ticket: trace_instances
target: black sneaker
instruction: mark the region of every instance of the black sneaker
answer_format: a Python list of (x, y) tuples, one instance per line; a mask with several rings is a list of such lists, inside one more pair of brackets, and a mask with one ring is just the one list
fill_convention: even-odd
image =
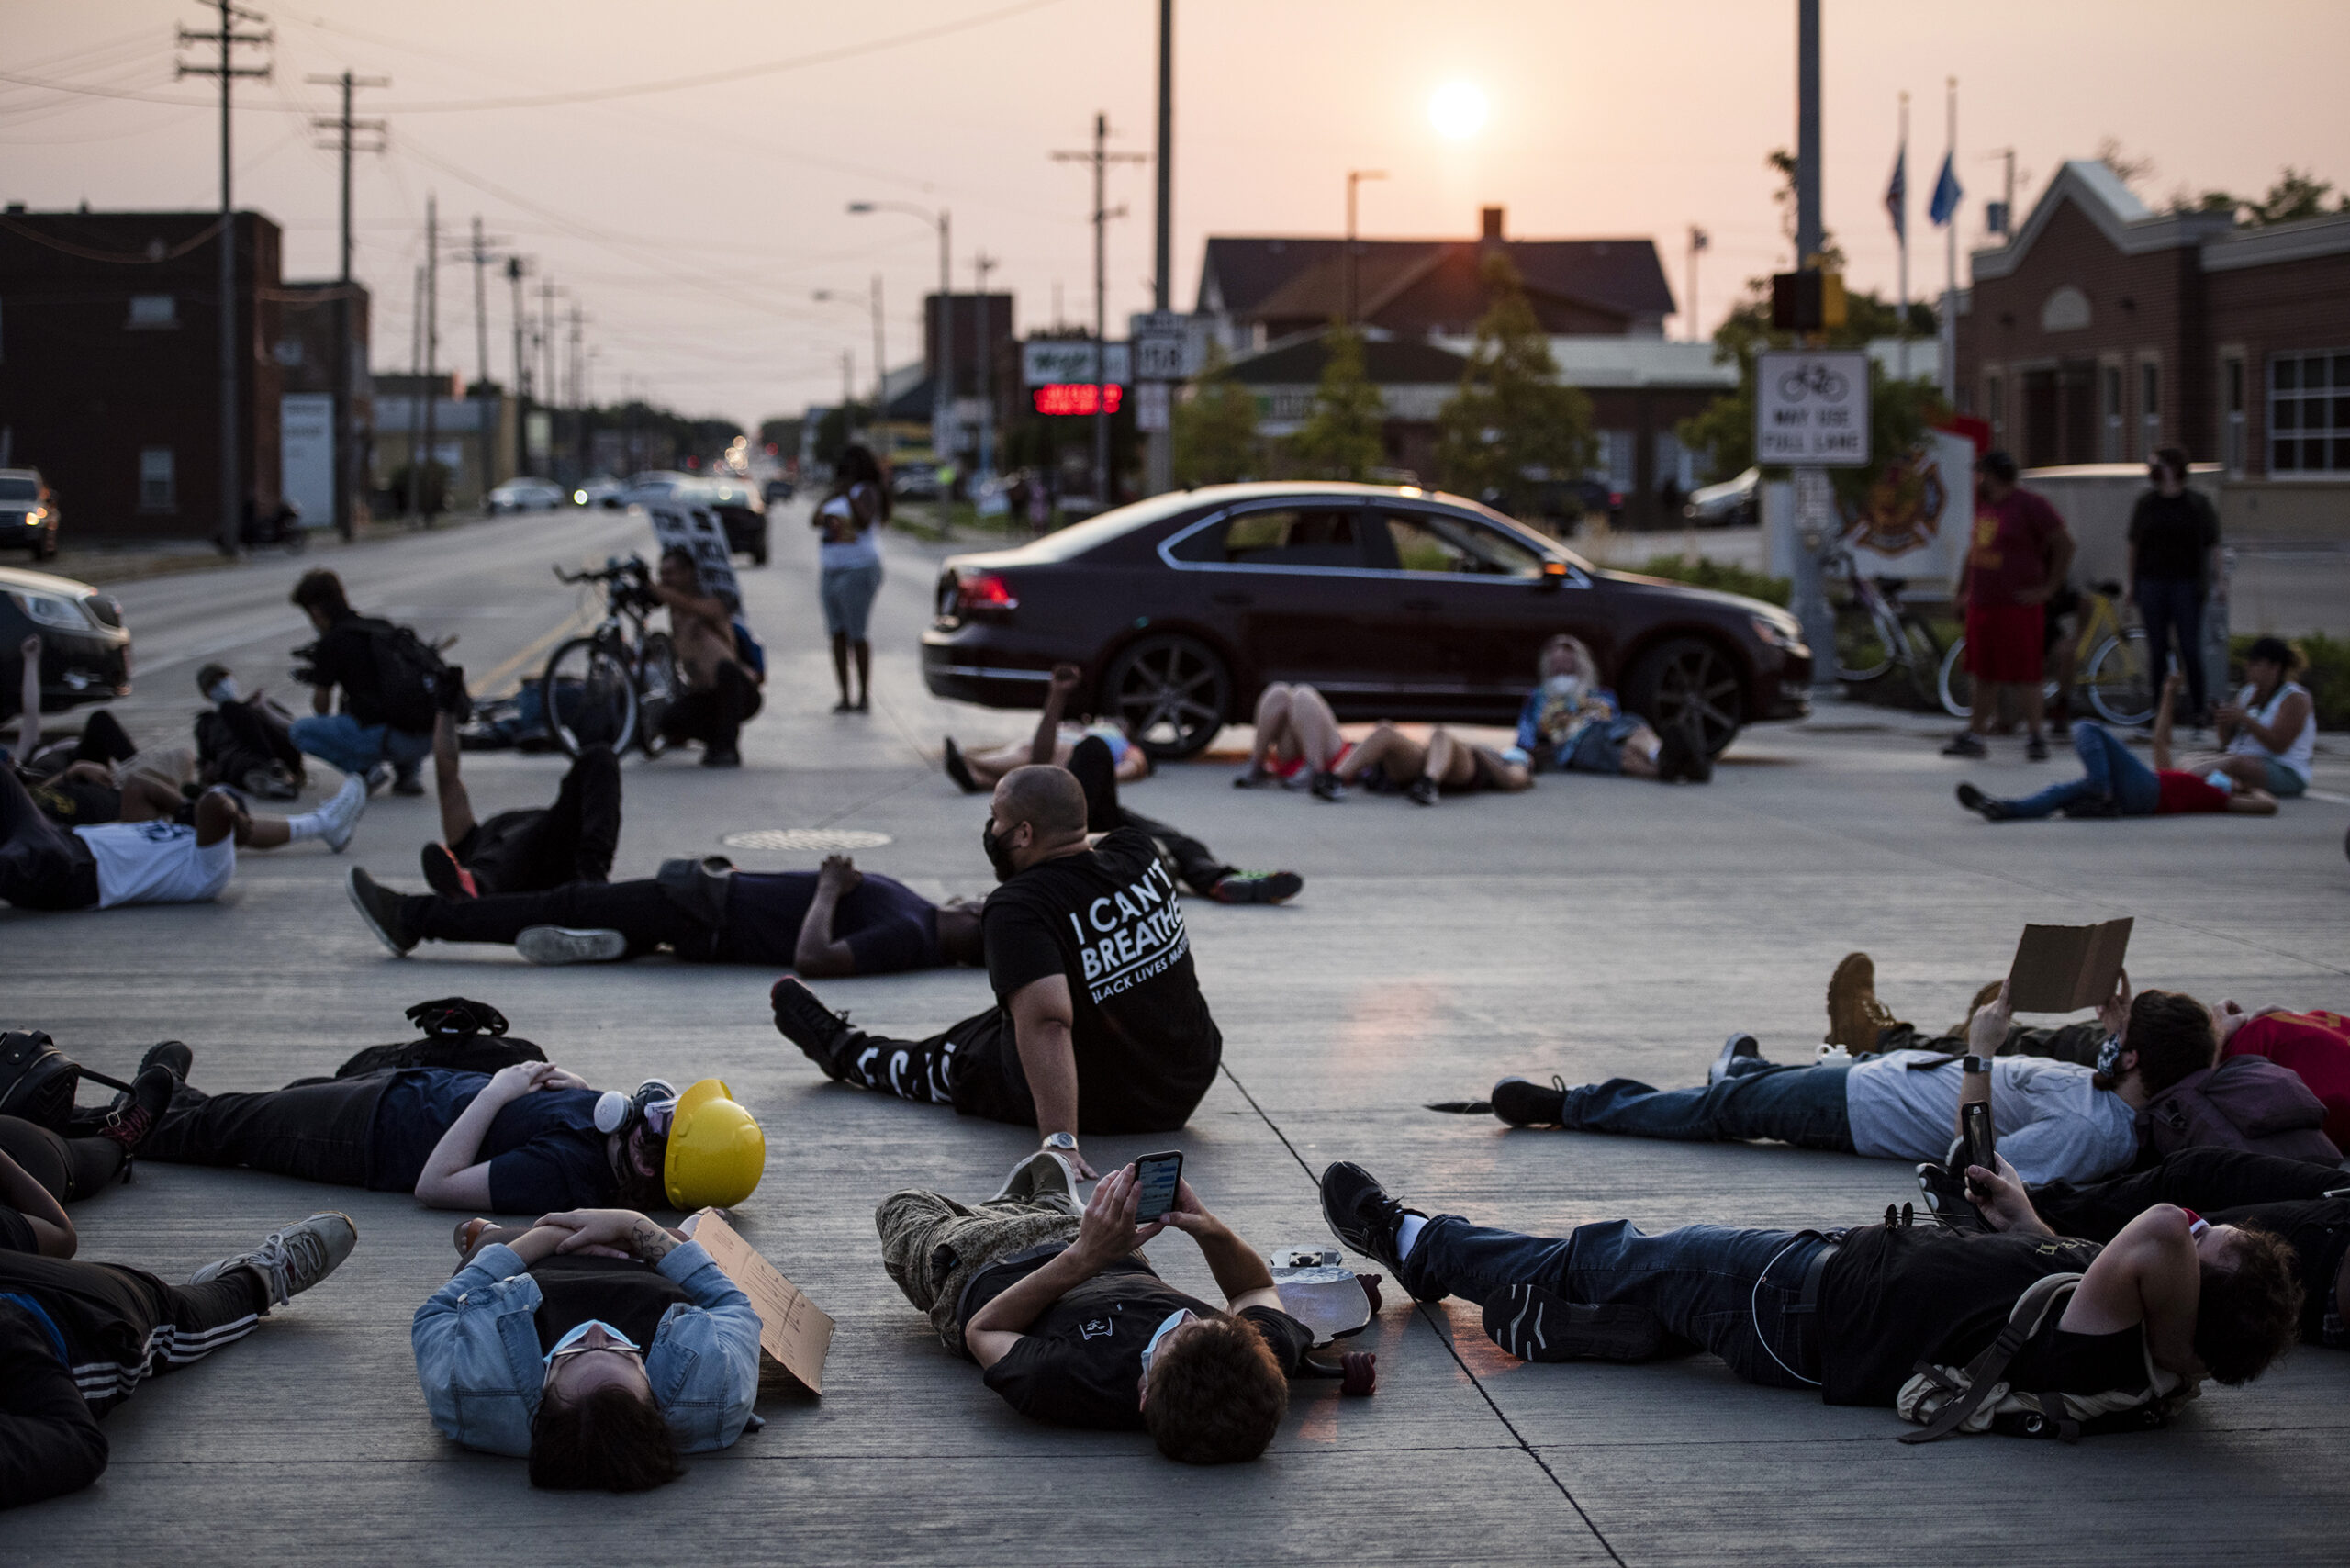
[(374, 932), (395, 957), (404, 957), (416, 946), (421, 938), (411, 930), (405, 915), (405, 899), (376, 883), (364, 868), (353, 866), (346, 878), (347, 890), (353, 904)]
[(2026, 760), (2031, 762), (2046, 762), (2051, 755), (2043, 735), (2035, 734), (2029, 737), (2025, 750)]
[(1917, 1177), (1927, 1207), (1943, 1226), (1963, 1233), (1987, 1233), (1992, 1229), (1967, 1194), (1965, 1179), (1942, 1164), (1929, 1161), (1916, 1166)]
[(1693, 778), (1694, 756), (1684, 730), (1678, 724), (1668, 724), (1659, 734), (1659, 750), (1656, 760), (1658, 782), (1673, 783)]
[(1424, 775), (1412, 782), (1404, 791), (1408, 798), (1416, 804), (1426, 807), (1437, 805), (1438, 800), (1439, 790), (1437, 780)]
[(845, 1063), (864, 1033), (851, 1026), (845, 1016), (827, 1008), (797, 977), (787, 975), (776, 982), (769, 994), (777, 1029), (791, 1041), (834, 1081), (844, 1081), (847, 1075)]
[(169, 1064), (160, 1062), (143, 1066), (124, 1103), (110, 1114), (98, 1135), (119, 1144), (128, 1154), (135, 1154), (165, 1113), (181, 1081)]
[(1520, 1283), (1486, 1304), (1483, 1316), (1483, 1330), (1497, 1346), (1521, 1361), (1545, 1363), (1591, 1359), (1630, 1363), (1654, 1359), (1662, 1349), (1666, 1336), (1662, 1324), (1648, 1308), (1624, 1305), (1597, 1305), (1572, 1302), (1536, 1284)]
[(1540, 1085), (1520, 1077), (1505, 1077), (1494, 1085), (1490, 1097), (1494, 1116), (1514, 1126), (1561, 1126), (1566, 1090), (1562, 1080), (1554, 1074), (1550, 1085)]
[(1978, 758), (1987, 756), (1987, 748), (1980, 738), (1969, 731), (1962, 731), (1941, 749), (1941, 755), (1947, 756)]
[(732, 747), (706, 746), (699, 766), (707, 768), (738, 768), (743, 765), (738, 749)]
[(1280, 904), (1302, 890), (1303, 878), (1293, 871), (1234, 870), (1218, 879), (1211, 890), (1211, 895), (1217, 902)]
[(447, 846), (436, 842), (424, 845), (420, 851), (422, 877), (436, 894), (451, 900), (469, 900), (478, 896), (479, 888), (472, 873), (459, 862)]
[(1986, 821), (1997, 822), (2006, 820), (2006, 812), (2001, 802), (1989, 797), (1972, 783), (1963, 781), (1956, 786), (1955, 794), (1958, 802), (1964, 808), (1981, 814)]
[(166, 1067), (183, 1083), (192, 1074), (192, 1050), (183, 1041), (168, 1040), (151, 1047), (141, 1058), (138, 1071), (142, 1075), (156, 1066)]
[(1347, 793), (1347, 789), (1335, 771), (1326, 770), (1313, 773), (1308, 790), (1314, 798), (1329, 802), (1343, 801)]
[(1759, 1042), (1750, 1034), (1739, 1032), (1729, 1036), (1707, 1073), (1707, 1087), (1718, 1084), (1732, 1076), (1732, 1064), (1742, 1058), (1760, 1058)]
[(1684, 776), (1686, 782), (1702, 784), (1709, 783), (1714, 774), (1714, 762), (1699, 737), (1692, 732), (1684, 732), (1684, 739), (1688, 752), (1688, 760)]
[(1319, 1182), (1324, 1216), (1333, 1235), (1348, 1249), (1381, 1262), (1401, 1283), (1403, 1263), (1395, 1240), (1404, 1217), (1420, 1212), (1407, 1209), (1387, 1193), (1368, 1171), (1353, 1162), (1338, 1161), (1327, 1166)]
[(968, 794), (982, 792), (982, 787), (979, 784), (953, 738), (949, 736), (945, 738), (943, 748), (943, 767), (946, 774), (961, 791)]
[(403, 797), (420, 797), (426, 792), (420, 775), (415, 770), (405, 773), (396, 774), (391, 789), (393, 795)]

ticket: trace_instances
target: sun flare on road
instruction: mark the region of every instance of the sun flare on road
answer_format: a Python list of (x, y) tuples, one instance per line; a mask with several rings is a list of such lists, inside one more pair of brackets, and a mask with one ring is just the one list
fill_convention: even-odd
[(1430, 99), (1428, 112), (1430, 121), (1440, 135), (1452, 140), (1464, 140), (1483, 129), (1488, 118), (1489, 106), (1484, 92), (1472, 83), (1457, 82), (1439, 85)]

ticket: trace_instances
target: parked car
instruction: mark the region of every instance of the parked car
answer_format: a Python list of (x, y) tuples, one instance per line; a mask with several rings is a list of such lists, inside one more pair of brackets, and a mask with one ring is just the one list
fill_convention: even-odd
[(895, 499), (935, 500), (944, 498), (946, 490), (936, 464), (925, 462), (911, 461), (894, 465), (890, 473), (890, 493)]
[(572, 491), (569, 499), (573, 505), (583, 507), (598, 506), (609, 508), (619, 508), (625, 505), (625, 487), (620, 480), (608, 476), (600, 476), (581, 481)]
[(45, 712), (128, 696), (131, 690), (131, 637), (116, 599), (89, 585), (53, 575), (16, 568), (0, 568), (0, 702), (13, 709), (22, 678), (20, 648), (28, 634), (41, 637), (41, 708)]
[(1687, 522), (1699, 527), (1748, 526), (1759, 521), (1759, 468), (1750, 467), (1732, 479), (1694, 490), (1681, 510)]
[(1053, 664), (1075, 662), (1087, 672), (1077, 707), (1125, 721), (1152, 756), (1175, 758), (1202, 749), (1223, 724), (1246, 718), (1267, 682), (1311, 681), (1344, 718), (1511, 723), (1533, 681), (1536, 654), (1549, 635), (1569, 631), (1587, 642), (1628, 708), (1660, 724), (1694, 719), (1709, 751), (1719, 752), (1748, 722), (1798, 717), (1807, 711), (1812, 656), (1792, 615), (1759, 600), (1595, 567), (1555, 542), (1472, 500), (1410, 487), (1286, 483), (1221, 486), (1136, 502), (1014, 549), (947, 558), (936, 584), (934, 622), (922, 636), (925, 682), (933, 694), (1004, 709), (1039, 706)]
[(552, 481), (532, 477), (516, 477), (495, 487), (485, 498), (485, 510), (491, 515), (553, 510), (568, 502), (569, 494)]
[(762, 492), (765, 502), (771, 506), (778, 502), (788, 502), (795, 498), (796, 488), (791, 479), (787, 476), (778, 476), (768, 478), (765, 483)]
[(629, 504), (649, 504), (665, 498), (711, 509), (727, 533), (730, 553), (749, 554), (762, 567), (768, 563), (770, 549), (764, 502), (746, 482), (726, 477), (707, 477), (670, 471), (647, 471), (630, 477), (625, 496)]
[(57, 553), (62, 511), (55, 494), (47, 486), (38, 469), (26, 468), (0, 468), (0, 545), (25, 546), (35, 562), (53, 558)]

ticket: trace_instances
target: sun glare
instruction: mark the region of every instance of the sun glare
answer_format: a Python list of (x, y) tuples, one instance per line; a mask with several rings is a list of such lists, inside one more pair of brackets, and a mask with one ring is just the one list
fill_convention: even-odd
[(1438, 87), (1430, 100), (1428, 111), (1431, 123), (1441, 135), (1453, 140), (1466, 139), (1483, 129), (1488, 117), (1488, 102), (1483, 91), (1471, 83), (1450, 83)]

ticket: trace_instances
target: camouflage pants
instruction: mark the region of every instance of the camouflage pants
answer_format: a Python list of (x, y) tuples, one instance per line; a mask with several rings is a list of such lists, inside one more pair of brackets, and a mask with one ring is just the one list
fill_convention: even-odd
[(927, 1190), (909, 1189), (890, 1195), (877, 1207), (876, 1219), (886, 1271), (914, 1307), (925, 1313), (947, 1350), (967, 1355), (957, 1311), (968, 1281), (995, 1262), (1043, 1244), (1073, 1242), (1079, 1230), (1080, 1216), (1056, 1194), (1027, 1200), (1001, 1200), (968, 1206)]

